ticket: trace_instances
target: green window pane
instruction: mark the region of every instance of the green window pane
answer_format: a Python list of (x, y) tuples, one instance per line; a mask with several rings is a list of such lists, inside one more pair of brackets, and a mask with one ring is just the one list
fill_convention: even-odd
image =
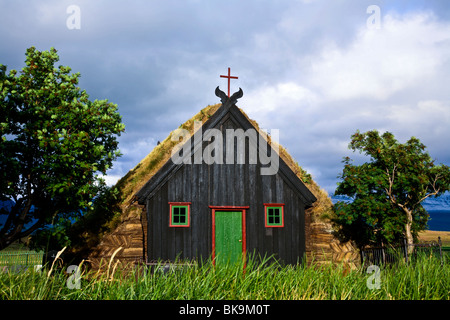
[(270, 208), (268, 210), (268, 222), (269, 224), (273, 224), (274, 222), (274, 209)]
[(173, 221), (174, 223), (178, 223), (180, 222), (179, 209), (178, 207), (174, 207), (173, 212)]
[(179, 207), (179, 223), (182, 224), (186, 224), (187, 220), (187, 212), (185, 207), (181, 207), (180, 209)]
[(172, 225), (188, 225), (188, 207), (186, 206), (173, 206), (172, 209)]
[(283, 225), (282, 216), (282, 208), (280, 207), (267, 207), (266, 209), (267, 221), (267, 225), (270, 226), (279, 226)]

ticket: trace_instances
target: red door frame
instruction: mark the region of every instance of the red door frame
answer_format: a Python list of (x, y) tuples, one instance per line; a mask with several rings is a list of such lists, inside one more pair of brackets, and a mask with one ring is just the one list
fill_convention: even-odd
[[(231, 212), (241, 211), (242, 213), (242, 252), (244, 259), (245, 259), (246, 253), (246, 222), (245, 224), (246, 218), (246, 210), (249, 209), (249, 206), (209, 206), (210, 209), (212, 209), (212, 256), (214, 266), (215, 264), (215, 212), (218, 211), (233, 211)], [(244, 266), (245, 266), (246, 262), (245, 260)]]

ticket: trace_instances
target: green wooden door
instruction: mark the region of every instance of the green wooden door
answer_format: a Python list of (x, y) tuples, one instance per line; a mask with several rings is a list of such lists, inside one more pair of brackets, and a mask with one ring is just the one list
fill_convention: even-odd
[(242, 256), (242, 212), (220, 211), (215, 211), (215, 253), (216, 263), (234, 263), (239, 262)]

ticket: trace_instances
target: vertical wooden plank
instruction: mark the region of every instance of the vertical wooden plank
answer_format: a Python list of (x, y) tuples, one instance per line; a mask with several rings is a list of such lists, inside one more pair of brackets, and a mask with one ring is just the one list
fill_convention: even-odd
[(207, 193), (207, 201), (202, 203), (202, 212), (204, 215), (203, 226), (202, 230), (204, 231), (204, 236), (207, 240), (206, 242), (202, 242), (202, 252), (206, 252), (208, 254), (204, 258), (209, 258), (212, 252), (212, 220), (211, 211), (208, 206), (213, 204), (213, 198), (212, 193), (213, 185), (211, 182), (211, 166), (207, 166), (203, 165), (202, 170), (203, 175), (205, 183), (203, 185), (205, 196)]
[(226, 191), (225, 186), (226, 188), (226, 183), (224, 171), (224, 166), (218, 164), (214, 164), (215, 169), (217, 173), (217, 177), (214, 182), (215, 186), (215, 191), (216, 189), (215, 196), (217, 205), (227, 205), (227, 197), (228, 193)]
[[(197, 164), (192, 167), (193, 176), (192, 181), (193, 186), (193, 195), (192, 210), (195, 211), (196, 218), (196, 224), (191, 231), (193, 244), (193, 250), (195, 252), (195, 257), (201, 259), (206, 260), (211, 255), (211, 240), (212, 242), (211, 233), (211, 212), (208, 206), (211, 204), (211, 188), (212, 178), (210, 172), (213, 166), (211, 166), (204, 164)], [(196, 189), (197, 194), (194, 193)]]
[[(192, 184), (192, 177), (191, 175), (192, 165), (186, 163), (183, 168), (183, 192), (182, 197), (184, 202), (192, 202), (191, 194)], [(192, 204), (190, 207), (191, 222), (191, 226), (187, 228), (183, 228), (183, 251), (185, 259), (192, 259), (192, 251), (191, 247), (192, 241), (192, 231), (193, 227), (192, 224)]]
[(236, 199), (237, 197), (237, 193), (238, 193), (242, 192), (237, 183), (235, 175), (235, 165), (227, 164), (221, 166), (224, 168), (226, 184), (225, 189), (225, 201), (226, 201), (224, 205), (241, 205), (243, 204), (238, 204)]
[(191, 219), (192, 223), (191, 228), (191, 254), (193, 258), (198, 258), (199, 254), (200, 244), (199, 234), (201, 233), (202, 228), (200, 216), (199, 206), (198, 204), (200, 200), (200, 190), (199, 181), (201, 180), (201, 176), (199, 168), (202, 165), (191, 164), (191, 197), (192, 201), (191, 208)]
[(247, 194), (248, 196), (249, 191), (247, 188), (246, 178), (245, 171), (245, 165), (243, 164), (239, 164), (241, 165), (237, 165), (238, 169), (236, 173), (238, 182), (238, 185), (241, 191), (241, 192), (238, 193), (238, 201), (239, 205), (249, 205), (248, 201), (246, 204), (246, 198), (248, 198)]
[(153, 250), (152, 251), (152, 260), (156, 260), (160, 255), (161, 257), (162, 249), (161, 226), (161, 215), (159, 210), (161, 210), (160, 205), (160, 194), (158, 193), (153, 197), (152, 206), (152, 213), (153, 221), (151, 230), (153, 242), (152, 245)]
[[(242, 246), (241, 248), (244, 260), (245, 259), (247, 259), (247, 252), (246, 237), (247, 239), (246, 216), (247, 214), (246, 209), (244, 209), (241, 214), (241, 220), (242, 236), (241, 238)], [(245, 264), (244, 269), (247, 263), (246, 261)]]
[(160, 243), (160, 239), (158, 239), (156, 234), (155, 232), (156, 226), (155, 226), (157, 219), (158, 214), (155, 211), (156, 204), (157, 200), (157, 195), (148, 200), (149, 202), (148, 208), (149, 212), (148, 219), (148, 237), (149, 241), (148, 248), (149, 248), (148, 255), (149, 260), (154, 260), (156, 256), (159, 252), (159, 250), (157, 250), (157, 244)]
[(171, 228), (173, 231), (174, 236), (173, 237), (173, 247), (172, 245), (173, 250), (170, 255), (169, 260), (173, 261), (178, 258), (179, 259), (183, 259), (185, 258), (185, 254), (183, 250), (183, 235), (184, 231), (188, 228)]
[(165, 218), (169, 219), (165, 211), (169, 209), (165, 205), (167, 198), (167, 186), (163, 186), (160, 191), (156, 195), (155, 199), (154, 212), (154, 218), (153, 233), (155, 236), (155, 244), (154, 246), (156, 255), (155, 258), (156, 259), (167, 256), (167, 243), (166, 232), (163, 232), (166, 230), (168, 223), (165, 223)]
[(280, 239), (283, 235), (284, 228), (271, 228), (273, 233), (273, 235), (271, 245), (271, 251), (274, 255), (275, 253), (276, 258), (284, 260), (285, 256), (284, 254), (285, 248), (279, 246)]
[(147, 249), (147, 258), (148, 260), (152, 260), (154, 255), (153, 243), (156, 241), (154, 241), (153, 222), (153, 218), (154, 220), (153, 213), (154, 211), (152, 199), (147, 199), (146, 203), (147, 215), (147, 245), (146, 243)]
[(257, 193), (256, 188), (256, 181), (253, 174), (256, 168), (256, 165), (244, 165), (243, 168), (243, 185), (245, 189), (243, 201), (243, 205), (247, 205), (250, 207), (246, 212), (246, 218), (247, 250), (248, 254), (252, 254), (255, 247), (255, 234), (257, 234), (257, 208), (255, 204), (256, 203), (254, 198)]
[(286, 249), (285, 252), (285, 259), (286, 263), (291, 263), (296, 259), (293, 255), (293, 251), (295, 251), (298, 246), (298, 236), (297, 219), (295, 199), (293, 199), (293, 194), (287, 189), (283, 191), (285, 199), (284, 214), (285, 223), (284, 232), (284, 245)]
[[(249, 206), (249, 203), (245, 203), (245, 196), (247, 192), (247, 188), (244, 183), (245, 176), (244, 175), (244, 169), (243, 171), (244, 165), (242, 164), (236, 164), (234, 172), (234, 179), (236, 187), (240, 191), (235, 193), (235, 200), (234, 198), (235, 204), (233, 205), (244, 206)], [(244, 211), (242, 215), (244, 229), (242, 230), (245, 235), (245, 239), (244, 237), (242, 245), (245, 253), (247, 252), (247, 245), (246, 238), (248, 233), (246, 229), (247, 222), (247, 218), (248, 214)]]
[[(299, 238), (298, 211), (296, 207), (297, 206), (297, 202), (295, 198), (291, 192), (285, 191), (285, 196), (287, 200), (285, 204), (285, 221), (289, 221), (289, 224), (286, 229), (286, 236), (292, 238), (286, 251), (286, 255), (287, 255), (286, 259), (288, 263), (292, 263), (297, 259), (296, 257), (299, 246)], [(286, 217), (289, 216), (289, 219)]]
[(169, 259), (173, 256), (175, 243), (174, 238), (174, 228), (169, 228), (169, 221), (170, 217), (169, 212), (170, 207), (168, 204), (169, 201), (177, 201), (176, 196), (176, 184), (174, 179), (170, 179), (164, 187), (166, 193), (166, 197), (161, 197), (161, 227), (160, 231), (162, 236), (163, 248), (162, 256), (161, 258), (165, 260)]
[(227, 205), (227, 198), (228, 194), (226, 189), (226, 178), (224, 172), (224, 165), (214, 164), (215, 169), (217, 173), (217, 177), (214, 182), (215, 185), (214, 188), (216, 190), (215, 195), (217, 205)]
[(269, 236), (265, 236), (266, 230), (264, 219), (265, 215), (264, 207), (263, 203), (269, 203), (274, 202), (272, 197), (271, 176), (265, 175), (261, 175), (260, 166), (258, 166), (257, 174), (257, 178), (261, 179), (261, 194), (258, 198), (257, 206), (259, 214), (259, 225), (258, 232), (259, 230), (258, 244), (261, 248), (262, 254), (267, 253), (268, 256), (277, 252), (275, 247), (274, 249), (274, 243), (277, 243), (278, 236), (277, 231), (272, 228), (267, 234), (272, 234)]
[(257, 165), (249, 166), (249, 179), (250, 183), (254, 186), (253, 189), (255, 193), (250, 197), (251, 202), (251, 206), (248, 214), (251, 215), (253, 214), (253, 223), (251, 223), (252, 231), (248, 230), (247, 233), (249, 235), (247, 245), (249, 245), (251, 239), (252, 246), (248, 247), (255, 249), (255, 253), (265, 254), (262, 252), (266, 249), (264, 245), (264, 238), (263, 234), (264, 226), (264, 221), (262, 212), (263, 210), (262, 204), (263, 198), (263, 185), (262, 177), (260, 174), (260, 164)]
[(208, 165), (209, 175), (209, 180), (208, 178), (209, 184), (209, 190), (211, 202), (211, 205), (218, 205), (216, 197), (218, 186), (216, 186), (216, 182), (218, 178), (217, 170), (215, 165)]

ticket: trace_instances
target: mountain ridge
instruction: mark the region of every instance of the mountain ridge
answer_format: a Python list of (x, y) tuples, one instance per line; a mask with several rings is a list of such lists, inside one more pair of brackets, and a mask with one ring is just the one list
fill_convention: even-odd
[[(450, 193), (445, 193), (445, 194), (438, 197), (431, 197), (424, 200), (422, 204), (426, 211), (450, 211)], [(334, 204), (339, 201), (347, 202), (347, 203), (352, 201), (352, 198), (344, 195), (332, 195), (330, 194), (333, 204)]]

